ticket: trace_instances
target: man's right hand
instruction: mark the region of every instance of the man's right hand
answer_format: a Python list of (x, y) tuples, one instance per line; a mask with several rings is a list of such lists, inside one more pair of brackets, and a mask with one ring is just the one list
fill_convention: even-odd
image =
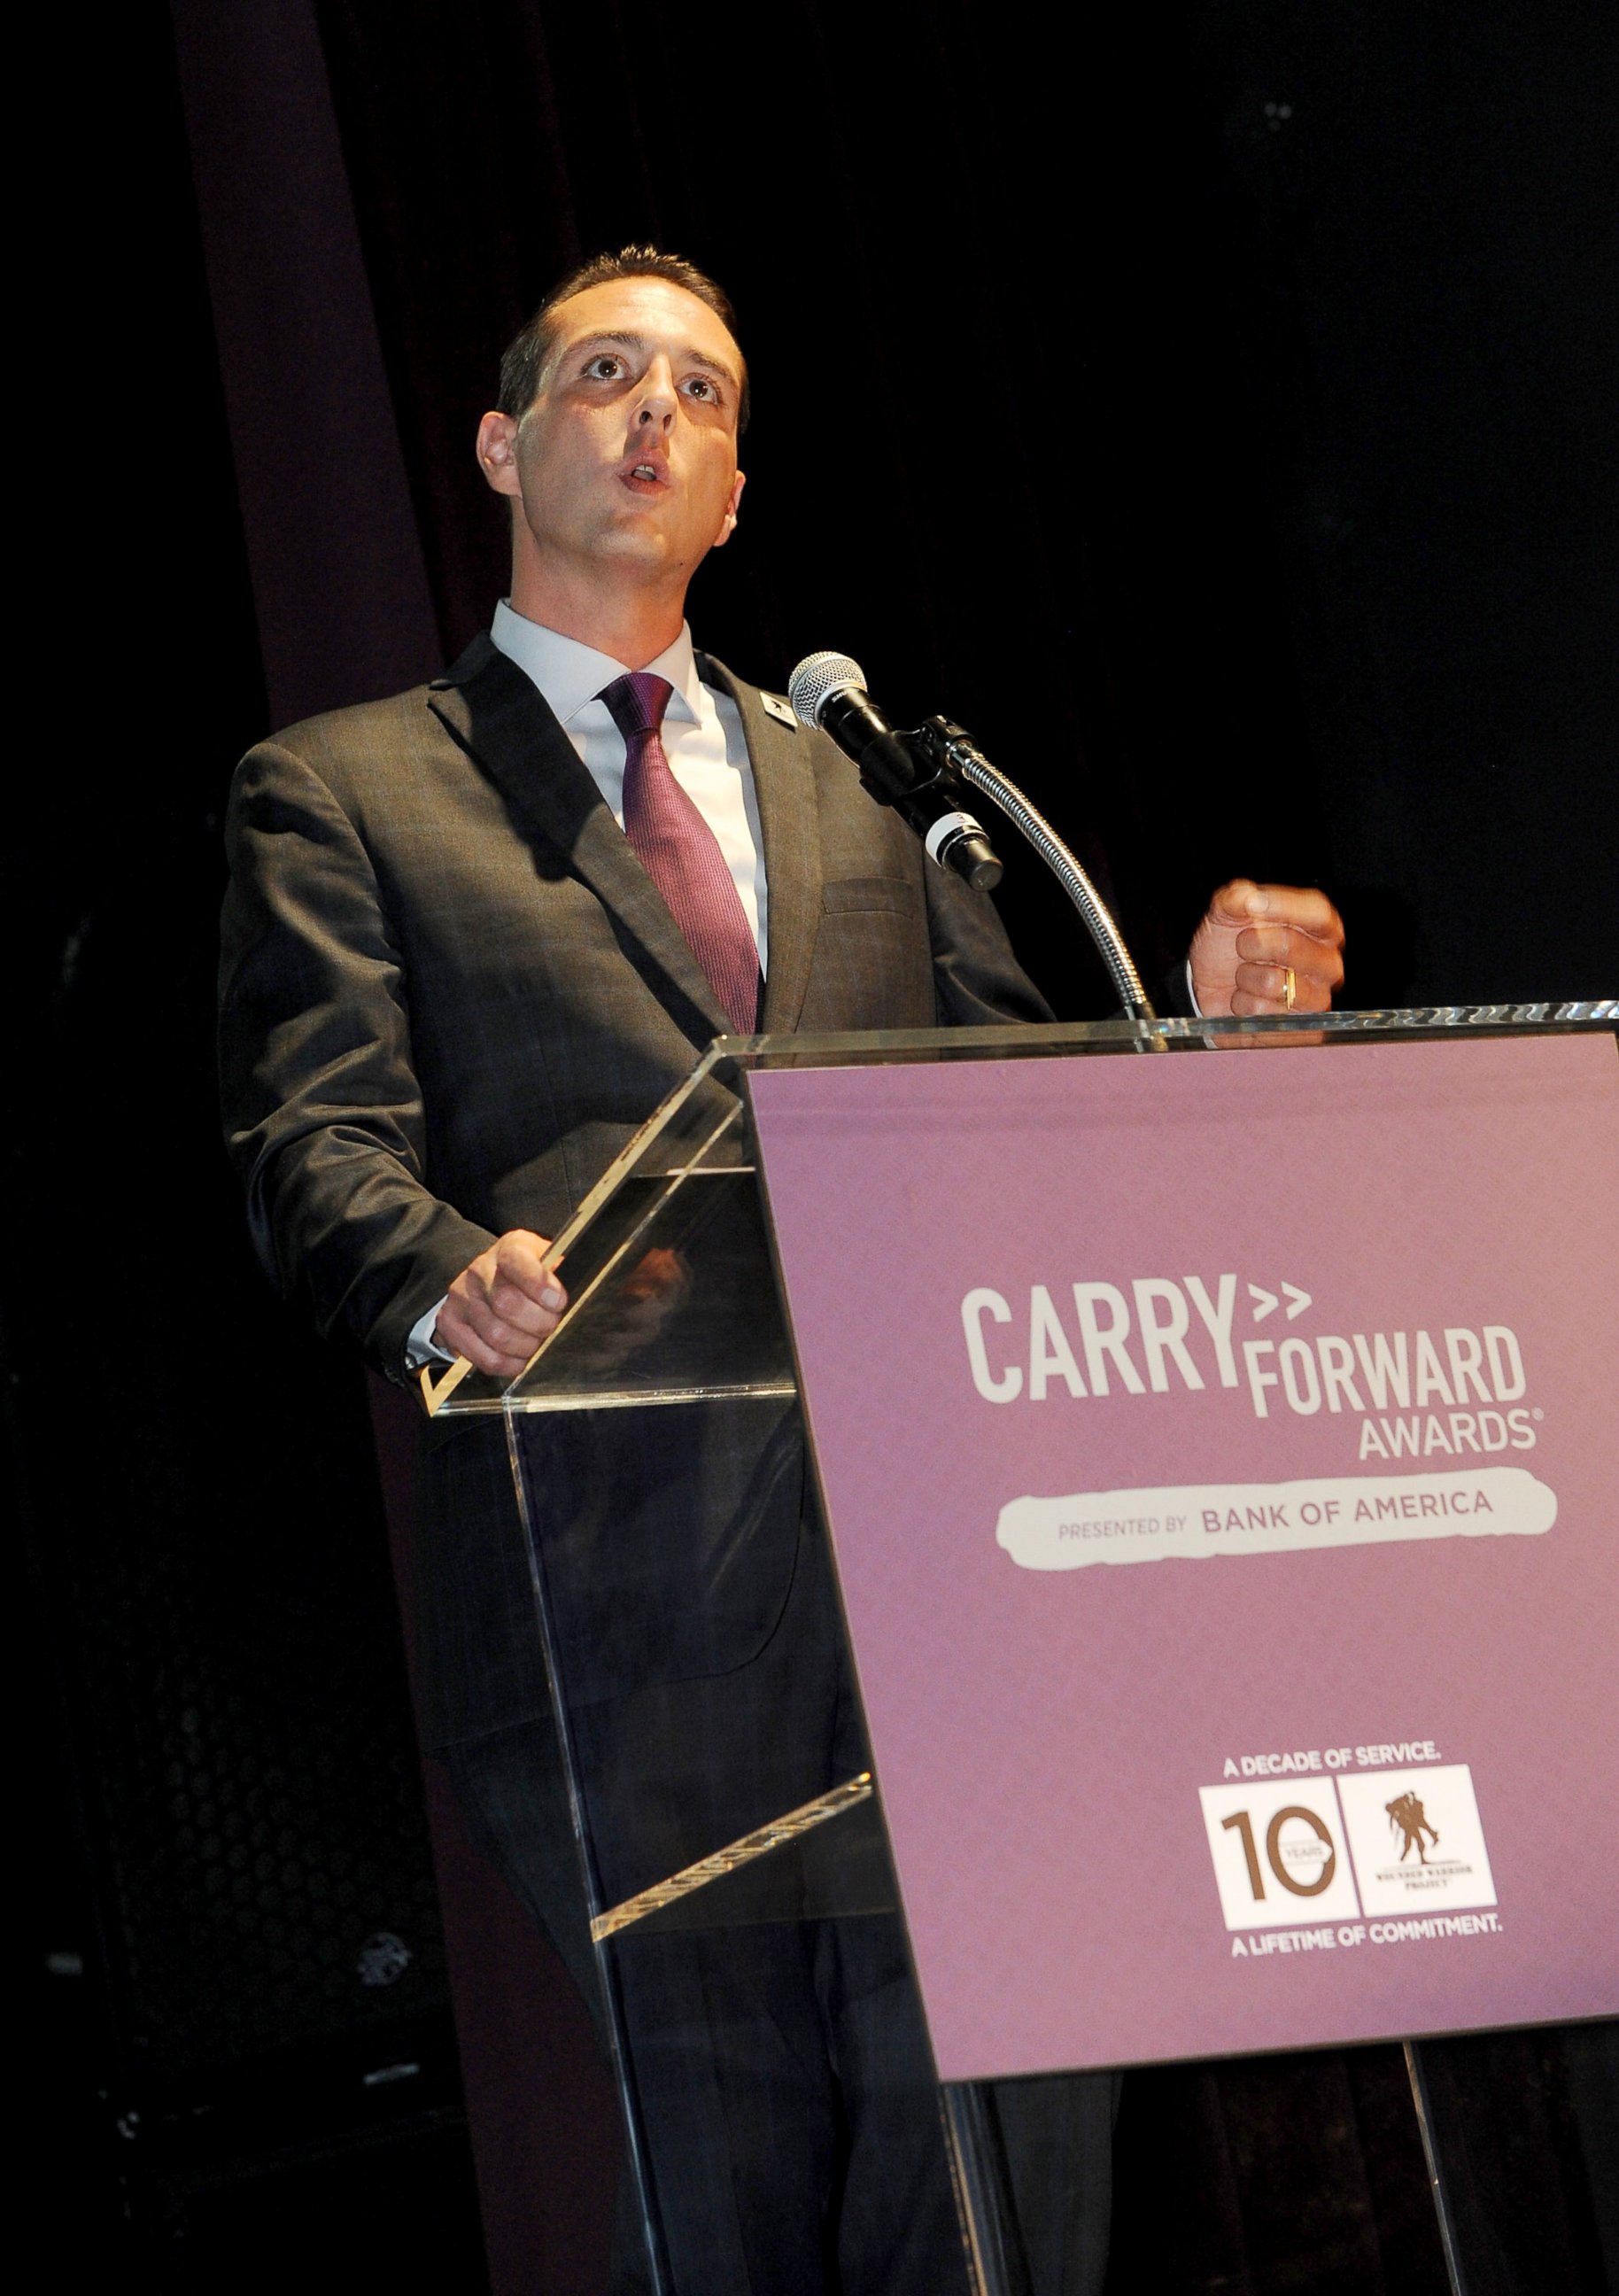
[(508, 1231), (473, 1261), (450, 1286), (434, 1329), (436, 1344), (451, 1354), (466, 1356), (479, 1372), (510, 1380), (522, 1371), (542, 1341), (555, 1329), (566, 1303), (565, 1291), (543, 1261), (548, 1241), (529, 1231)]

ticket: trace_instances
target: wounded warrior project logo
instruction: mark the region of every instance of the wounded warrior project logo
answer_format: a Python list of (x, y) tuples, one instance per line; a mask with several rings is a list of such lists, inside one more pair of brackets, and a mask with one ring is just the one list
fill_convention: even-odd
[(1427, 1859), (1422, 1839), (1427, 1834), (1437, 1849), (1439, 1837), (1427, 1821), (1423, 1806), (1413, 1792), (1409, 1789), (1386, 1806), (1392, 1826), (1397, 1828), (1402, 1838), (1401, 1855), (1402, 1865), (1413, 1847), (1417, 1849), (1419, 1862), (1426, 1866)]
[(983, 1284), (966, 1292), (960, 1310), (967, 1369), (976, 1395), (994, 1406), (1094, 1407), (1099, 1401), (1224, 1389), (1257, 1420), (1282, 1427), (1310, 1419), (1337, 1455), (1333, 1472), (1284, 1482), (1176, 1486), (1015, 1498), (1000, 1509), (997, 1542), (1019, 1566), (1042, 1570), (1460, 1536), (1541, 1535), (1558, 1513), (1554, 1491), (1509, 1455), (1534, 1451), (1541, 1413), (1528, 1400), (1528, 1374), (1517, 1332), (1507, 1324), (1342, 1332), (1258, 1331), (1274, 1316), (1296, 1324), (1315, 1306), (1310, 1291), (1286, 1280), (1275, 1290), (1228, 1271), (1214, 1278), (1141, 1276), (1124, 1286), (1094, 1279), (1032, 1285), (1015, 1300)]
[(1286, 1756), (1287, 1775), (1264, 1775), (1265, 1758), (1249, 1759), (1241, 1780), (1200, 1790), (1203, 1816), (1226, 1929), (1288, 1932), (1273, 1942), (1244, 1948), (1249, 1956), (1500, 1931), (1497, 1900), (1469, 1767), (1439, 1762), (1413, 1772), (1368, 1767), (1399, 1749), (1373, 1745)]

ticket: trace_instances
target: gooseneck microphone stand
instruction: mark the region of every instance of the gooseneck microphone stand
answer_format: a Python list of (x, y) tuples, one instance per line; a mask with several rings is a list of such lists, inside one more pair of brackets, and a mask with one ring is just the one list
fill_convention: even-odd
[(903, 739), (936, 767), (939, 779), (964, 782), (990, 800), (1010, 820), (1054, 874), (1077, 912), (1109, 972), (1123, 1012), (1132, 1019), (1151, 1023), (1157, 1019), (1116, 922), (1078, 858), (1026, 795), (985, 757), (963, 728), (940, 717), (934, 717)]
[(895, 808), (923, 840), (932, 859), (982, 890), (993, 890), (1002, 870), (980, 827), (960, 802), (969, 787), (985, 796), (1010, 819), (1056, 876), (1104, 960), (1123, 1011), (1131, 1020), (1152, 1025), (1157, 1018), (1117, 925), (1077, 857), (1014, 783), (989, 762), (962, 726), (936, 715), (908, 733), (894, 728), (871, 699), (861, 666), (846, 655), (826, 650), (803, 659), (792, 673), (788, 690), (794, 712), (802, 723), (828, 733), (857, 765), (863, 785), (878, 803)]

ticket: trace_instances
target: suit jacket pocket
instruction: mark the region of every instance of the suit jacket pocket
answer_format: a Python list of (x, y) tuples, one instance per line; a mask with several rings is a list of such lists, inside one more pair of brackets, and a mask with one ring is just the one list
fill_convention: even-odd
[(904, 877), (837, 878), (824, 883), (811, 977), (798, 1025), (806, 1029), (924, 1029), (936, 1023), (936, 1004), (928, 922), (921, 884)]

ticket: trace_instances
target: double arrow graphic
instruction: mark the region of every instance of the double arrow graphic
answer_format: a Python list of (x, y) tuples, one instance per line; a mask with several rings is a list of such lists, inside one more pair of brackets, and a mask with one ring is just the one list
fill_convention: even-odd
[[(1280, 1303), (1279, 1296), (1251, 1282), (1247, 1285), (1249, 1296), (1254, 1303), (1254, 1320), (1256, 1324), (1263, 1321)], [(1288, 1302), (1286, 1311), (1288, 1320), (1293, 1320), (1312, 1304), (1312, 1294), (1284, 1281), (1281, 1289)]]

